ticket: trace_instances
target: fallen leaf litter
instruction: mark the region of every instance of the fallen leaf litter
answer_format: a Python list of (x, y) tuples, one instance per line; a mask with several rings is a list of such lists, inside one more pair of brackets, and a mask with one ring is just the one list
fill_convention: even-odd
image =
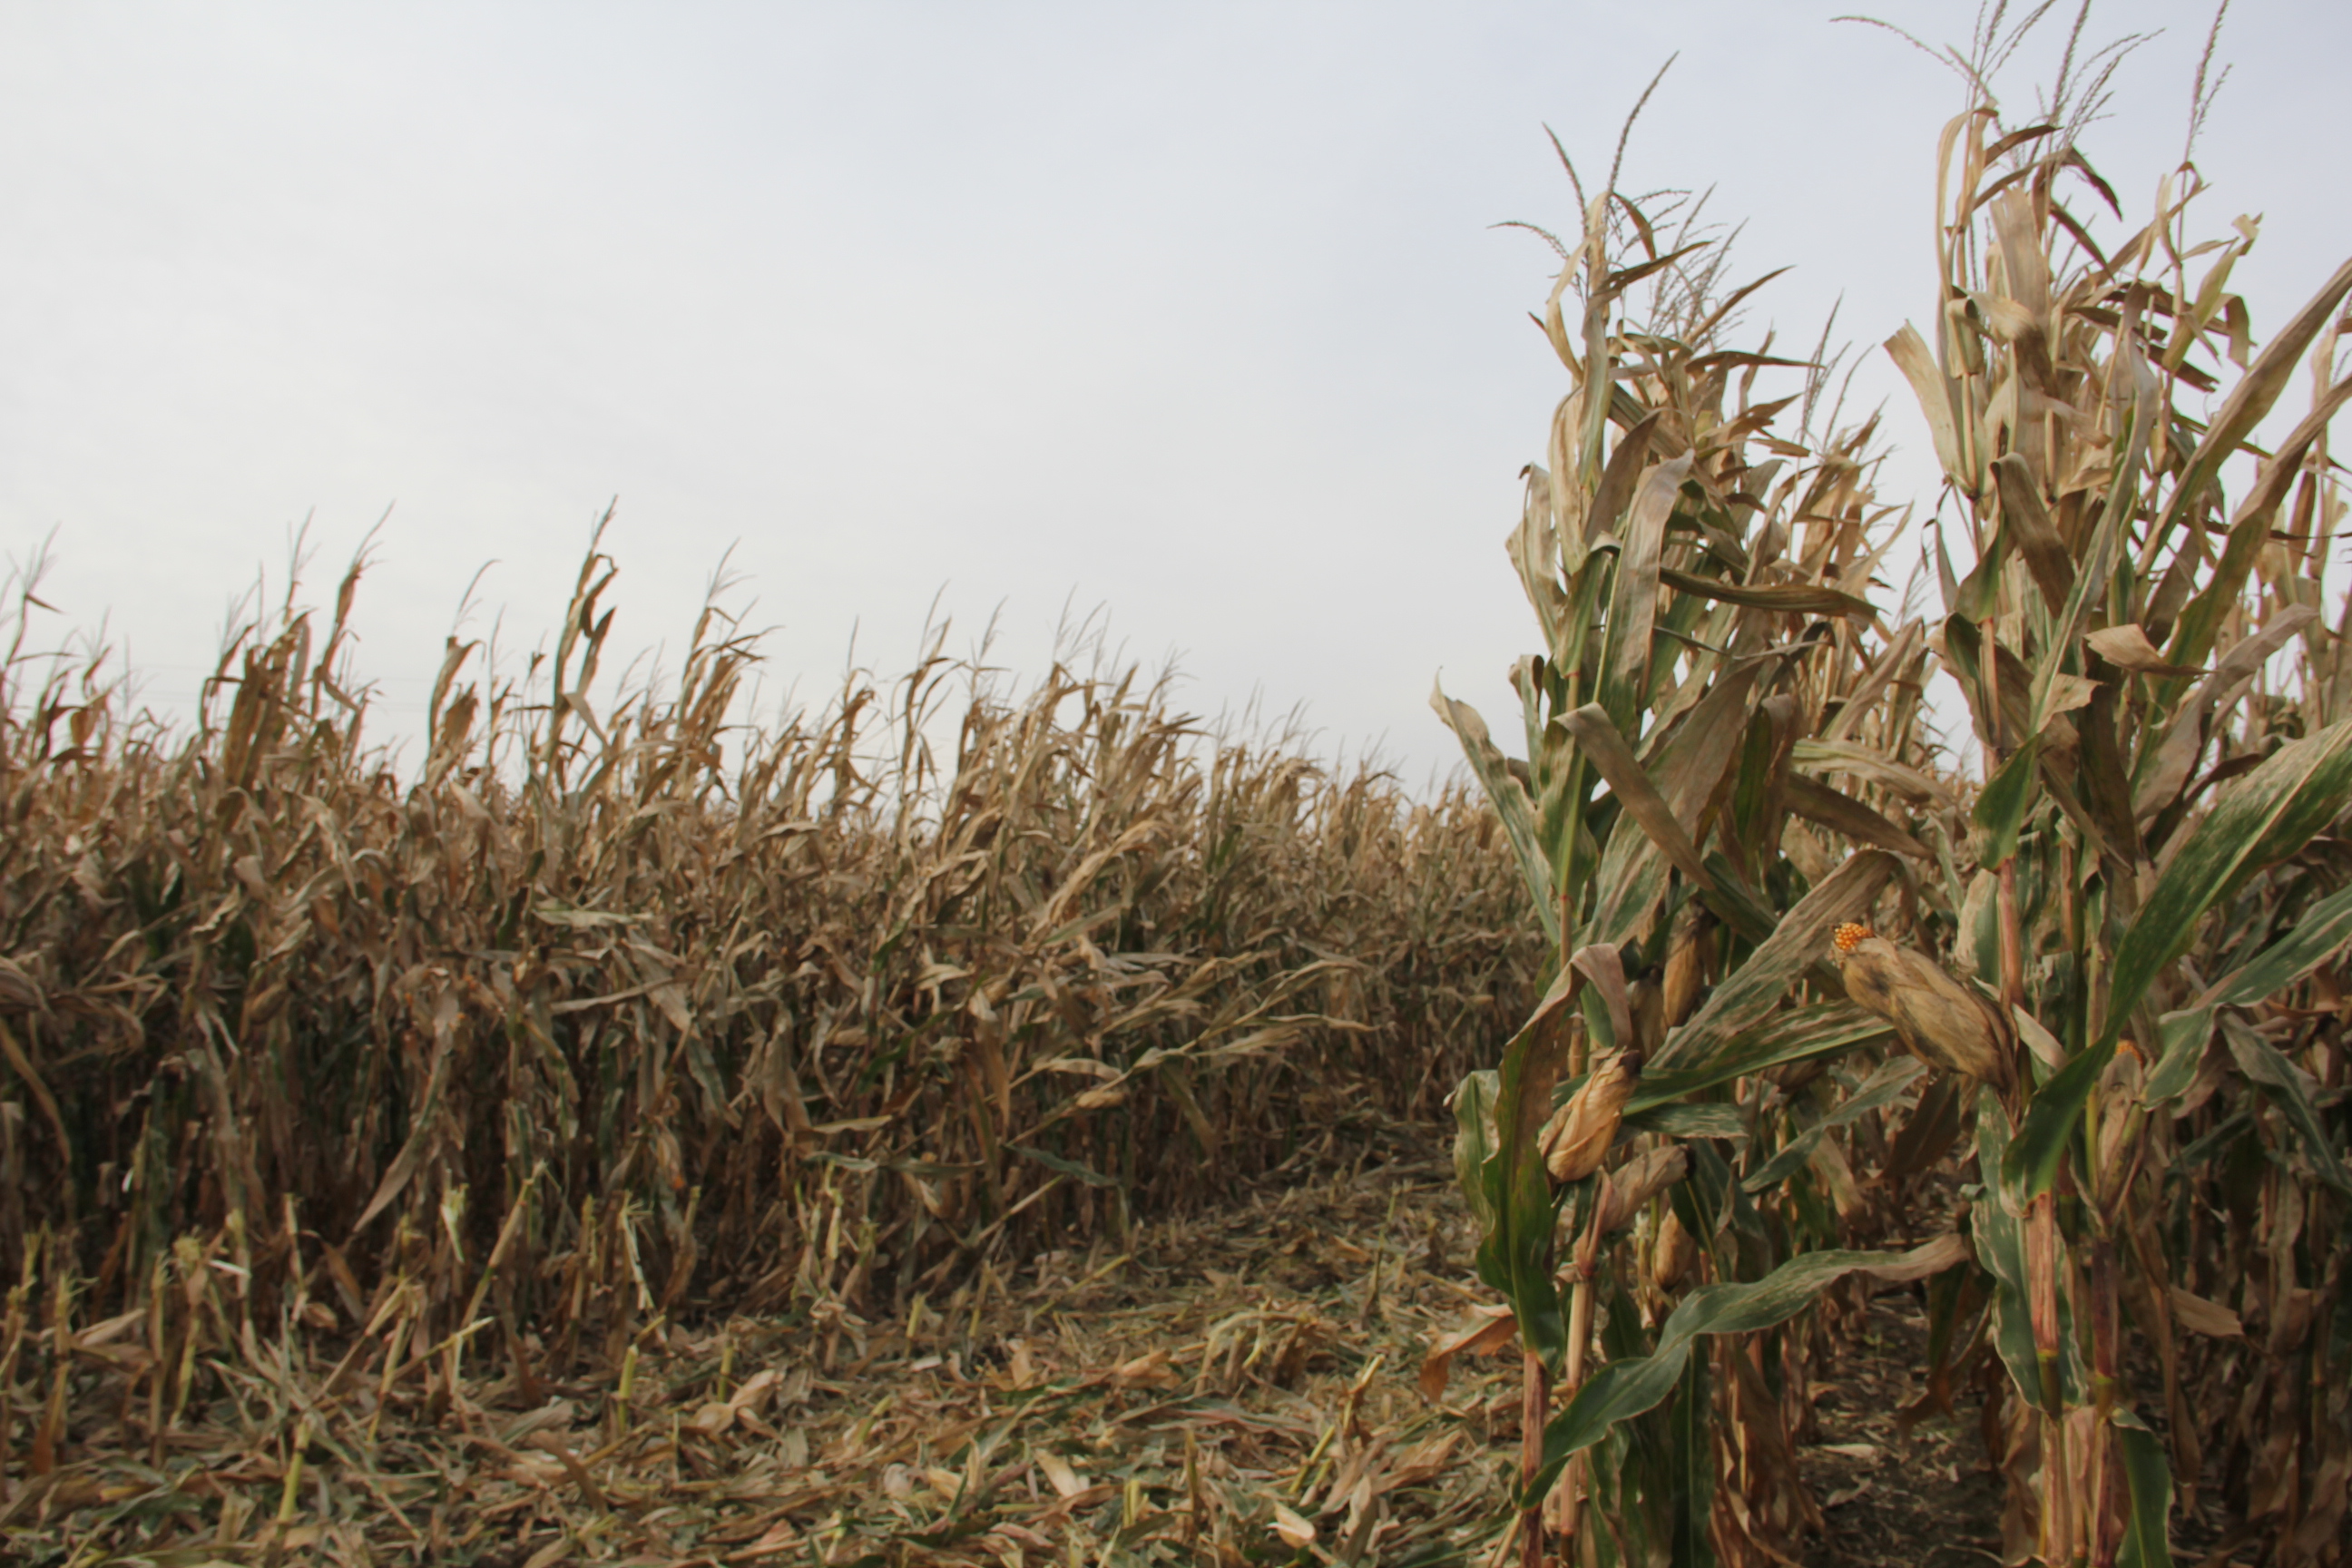
[[(93, 1341), (69, 1443), (48, 1475), (17, 1482), (0, 1506), (0, 1541), (15, 1560), (92, 1567), (132, 1554), (184, 1565), (303, 1561), (552, 1568), (557, 1563), (1016, 1564), (1072, 1562), (1485, 1563), (1507, 1525), (1519, 1403), (1515, 1347), (1467, 1344), (1436, 1380), (1422, 1376), (1429, 1351), (1473, 1331), (1496, 1303), (1469, 1270), (1470, 1226), (1444, 1164), (1432, 1161), (1342, 1174), (1138, 1232), (1129, 1253), (1048, 1253), (975, 1293), (886, 1322), (840, 1316), (672, 1323), (643, 1336), (625, 1402), (610, 1385), (523, 1382), (487, 1368), (439, 1413), (361, 1388), (324, 1395), (335, 1357), (323, 1344), (306, 1366), (276, 1360), (295, 1429), (259, 1428), (235, 1400), (189, 1413), (158, 1462)], [(1828, 1415), (1808, 1465), (1831, 1519), (1822, 1561), (1862, 1564), (1942, 1526), (1918, 1498), (1885, 1495), (1888, 1457), (1929, 1442), (1952, 1473), (1941, 1492), (1998, 1491), (1942, 1437), (1889, 1435), (1881, 1420)], [(257, 1386), (273, 1350), (259, 1343), (236, 1381)], [(1869, 1519), (1893, 1505), (1895, 1534)]]

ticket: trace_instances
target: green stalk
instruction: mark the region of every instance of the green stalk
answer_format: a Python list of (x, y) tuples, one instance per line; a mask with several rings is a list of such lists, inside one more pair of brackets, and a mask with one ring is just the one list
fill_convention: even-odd
[[(2063, 1389), (2059, 1360), (2058, 1270), (2059, 1243), (2054, 1194), (2045, 1192), (2033, 1198), (2027, 1217), (2026, 1249), (2030, 1320), (2040, 1385), (2043, 1436), (2041, 1474), (2041, 1547), (2045, 1562), (2063, 1562), (2068, 1552), (2065, 1439)], [(2003, 1007), (2013, 1010), (2024, 1006), (2023, 949), (2013, 855), (2004, 856), (1996, 868), (2000, 977)], [(1999, 627), (2005, 593), (1996, 581), (1991, 612), (1982, 625), (1983, 670), (1988, 712), (1986, 779), (1994, 778), (2009, 757), (2002, 723)], [(2031, 1073), (2020, 1073), (2018, 1114), (2032, 1093)]]
[[(1544, 1432), (1549, 1415), (1550, 1376), (1539, 1354), (1531, 1346), (1523, 1352), (1522, 1484), (1530, 1487), (1542, 1468)], [(1570, 837), (1559, 875), (1559, 939), (1556, 963), (1563, 973), (1570, 964), (1575, 938), (1576, 825), (1571, 814), (1569, 828)], [(1571, 1297), (1565, 1380), (1569, 1397), (1572, 1397), (1580, 1375), (1583, 1340), (1590, 1334), (1589, 1284), (1580, 1278)], [(1521, 1520), (1521, 1551), (1524, 1568), (1544, 1568), (1545, 1548), (1541, 1498), (1532, 1499)], [(1586, 1070), (1585, 1038), (1580, 1030), (1570, 1034), (1568, 1070), (1571, 1077)], [(1580, 791), (1583, 759), (1580, 753), (1570, 763), (1569, 798), (1574, 802)], [(1579, 1477), (1573, 1468), (1561, 1482), (1573, 1489)], [(1572, 1514), (1567, 1538), (1569, 1556), (1574, 1556)], [(1574, 698), (1576, 674), (1569, 676), (1570, 698)]]

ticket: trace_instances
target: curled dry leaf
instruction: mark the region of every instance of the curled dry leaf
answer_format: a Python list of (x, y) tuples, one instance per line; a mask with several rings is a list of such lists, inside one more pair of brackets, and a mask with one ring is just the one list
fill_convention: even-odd
[(1171, 1352), (1162, 1347), (1121, 1363), (1112, 1373), (1113, 1380), (1122, 1387), (1143, 1386), (1167, 1387), (1175, 1385), (1181, 1380), (1170, 1365)]
[(748, 1412), (756, 1415), (772, 1392), (780, 1385), (782, 1380), (781, 1374), (773, 1369), (762, 1369), (751, 1376), (728, 1398), (727, 1403), (730, 1409), (739, 1415)]
[(1475, 1307), (1468, 1322), (1434, 1340), (1418, 1374), (1418, 1385), (1424, 1397), (1433, 1402), (1442, 1398), (1453, 1361), (1462, 1354), (1496, 1353), (1507, 1349), (1517, 1340), (1517, 1318), (1507, 1306)]
[(1639, 1083), (1642, 1056), (1629, 1051), (1612, 1057), (1596, 1068), (1569, 1102), (1549, 1121), (1539, 1140), (1548, 1171), (1554, 1180), (1565, 1184), (1582, 1180), (1598, 1170), (1615, 1135), (1625, 1107)]
[(2011, 1020), (2022, 1043), (2046, 1066), (2054, 1070), (2064, 1066), (2068, 1058), (2062, 1044), (2047, 1028), (2021, 1007), (2011, 1009)]
[(1066, 1460), (1049, 1447), (1039, 1446), (1033, 1449), (1032, 1456), (1055, 1494), (1062, 1499), (1068, 1499), (1078, 1495), (1087, 1489), (1087, 1482)]
[(1966, 1236), (1953, 1230), (1862, 1270), (1882, 1282), (1898, 1284), (1927, 1279), (1969, 1262), (1976, 1256)]
[(2200, 667), (2177, 665), (2167, 662), (2138, 623), (2132, 623), (2105, 628), (2090, 633), (2085, 639), (2091, 649), (2109, 663), (2128, 672), (2168, 678), (2183, 678), (2204, 673)]
[(1316, 1526), (1281, 1503), (1276, 1503), (1273, 1509), (1271, 1527), (1285, 1543), (1296, 1550), (1302, 1550), (1313, 1545), (1318, 1536)]
[(1929, 957), (1895, 945), (1858, 922), (1838, 925), (1832, 941), (1851, 1001), (1889, 1021), (1908, 1050), (1933, 1068), (1959, 1072), (2003, 1089), (2014, 1083), (2015, 1035), (2012, 1026), (1990, 1000), (1950, 975)]

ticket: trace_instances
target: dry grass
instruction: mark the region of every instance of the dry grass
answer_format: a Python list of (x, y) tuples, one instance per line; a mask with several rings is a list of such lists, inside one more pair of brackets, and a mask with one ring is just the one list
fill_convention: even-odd
[[(1132, 1251), (1053, 1249), (923, 1310), (877, 1322), (845, 1315), (727, 1316), (664, 1327), (638, 1340), (625, 1396), (615, 1378), (533, 1379), (520, 1363), (468, 1365), (457, 1383), (352, 1376), (341, 1336), (310, 1331), (302, 1316), (246, 1337), (235, 1276), (223, 1276), (211, 1302), (239, 1331), (214, 1353), (224, 1380), (185, 1411), (159, 1460), (120, 1411), (142, 1396), (135, 1323), (80, 1333), (67, 1459), (0, 1506), (12, 1551), (27, 1562), (558, 1563), (934, 1563), (1307, 1561), (1425, 1564), (1486, 1562), (1507, 1520), (1519, 1409), (1516, 1357), (1461, 1356), (1433, 1399), (1417, 1383), (1426, 1348), (1488, 1299), (1468, 1266), (1475, 1233), (1427, 1131), (1395, 1128), (1356, 1172), (1242, 1194), (1215, 1214), (1138, 1226)], [(1946, 1480), (1986, 1494), (1958, 1426), (1913, 1427), (1895, 1413), (1920, 1391), (1861, 1329), (1898, 1325), (1915, 1350), (1923, 1311), (1912, 1293), (1853, 1290), (1824, 1303), (1843, 1363), (1799, 1390), (1800, 1466), (1822, 1502), (1838, 1562), (1867, 1563), (1891, 1516), (1913, 1545), (1948, 1530), (1952, 1510), (1940, 1493), (1898, 1515), (1894, 1506)]]

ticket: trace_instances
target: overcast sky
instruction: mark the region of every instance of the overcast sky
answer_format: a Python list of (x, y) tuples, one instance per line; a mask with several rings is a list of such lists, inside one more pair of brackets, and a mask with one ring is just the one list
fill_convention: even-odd
[[(887, 675), (906, 668), (935, 595), (955, 620), (955, 651), (1001, 610), (1000, 663), (1035, 675), (1066, 605), (1107, 615), (1113, 640), (1150, 665), (1176, 657), (1193, 711), (1303, 709), (1326, 753), (1376, 742), (1416, 785), (1453, 755), (1425, 701), (1433, 674), (1498, 717), (1530, 624), (1500, 545), (1566, 377), (1525, 314), (1547, 291), (1550, 251), (1505, 219), (1576, 226), (1546, 122), (1595, 178), (1643, 82), (1681, 51), (1633, 136), (1627, 186), (1711, 185), (1748, 273), (1794, 263), (1755, 316), (1807, 349), (1840, 293), (1839, 335), (1869, 346), (1928, 309), (1932, 157), (1959, 88), (1932, 59), (1809, 0), (1622, 4), (744, 5), (37, 5), (7, 0), (0, 27), (0, 542), (20, 562), (55, 528), (51, 630), (110, 619), (157, 708), (185, 710), (233, 596), (262, 571), (278, 589), (292, 525), (312, 514), (317, 595), (388, 507), (357, 616), (388, 724), (412, 726), (469, 577), (523, 649), (556, 623), (594, 516), (615, 496), (616, 650), (677, 647), (729, 545), (769, 637), (769, 689), (822, 697), (850, 654)], [(2233, 74), (2199, 152), (2212, 229), (2239, 211), (2267, 213), (2261, 243), (2237, 275), (2264, 335), (2352, 249), (2344, 109), (2352, 5), (2241, 0), (2221, 37)], [(2166, 29), (2122, 69), (2116, 117), (2085, 142), (2137, 219), (2179, 152), (2209, 6), (2137, 0), (2095, 11), (2091, 33)], [(1937, 42), (1965, 39), (1973, 5), (1888, 0), (1877, 11)], [(2061, 16), (2009, 82), (2021, 110), (2063, 40)], [(1895, 380), (1869, 348), (1856, 399), (1891, 397)], [(1927, 445), (1908, 398), (1891, 405), (1899, 438)]]

